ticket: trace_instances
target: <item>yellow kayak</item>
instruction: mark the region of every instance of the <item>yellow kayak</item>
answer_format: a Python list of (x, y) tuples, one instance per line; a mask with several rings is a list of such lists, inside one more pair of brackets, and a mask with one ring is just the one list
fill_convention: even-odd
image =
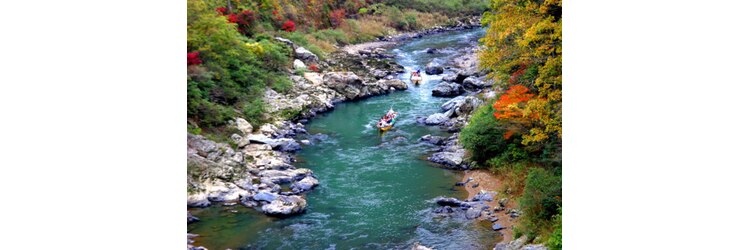
[(377, 126), (382, 133), (391, 129), (395, 123), (396, 118), (398, 114), (398, 113), (390, 109), (384, 117), (380, 119), (380, 120), (377, 124)]

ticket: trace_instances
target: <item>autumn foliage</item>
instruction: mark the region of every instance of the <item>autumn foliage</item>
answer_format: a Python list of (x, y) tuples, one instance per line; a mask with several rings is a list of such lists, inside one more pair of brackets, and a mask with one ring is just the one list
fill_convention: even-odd
[(295, 23), (293, 21), (289, 20), (287, 20), (281, 27), (281, 29), (285, 31), (290, 32), (296, 31)]
[(195, 52), (191, 52), (187, 53), (187, 65), (198, 65), (202, 64), (202, 60), (198, 57), (200, 52), (196, 51)]
[(535, 96), (529, 92), (528, 88), (524, 86), (520, 85), (513, 85), (493, 104), (493, 108), (497, 111), (493, 115), (498, 119), (505, 119), (521, 117), (523, 116), (522, 105), (529, 100)]
[(337, 27), (342, 24), (343, 21), (345, 17), (346, 13), (345, 9), (339, 9), (331, 12), (330, 12), (329, 16), (332, 28), (333, 27)]

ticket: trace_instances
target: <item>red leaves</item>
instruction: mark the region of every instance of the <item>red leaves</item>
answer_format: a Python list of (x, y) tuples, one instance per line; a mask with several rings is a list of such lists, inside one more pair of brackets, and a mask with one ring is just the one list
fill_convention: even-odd
[(187, 53), (187, 65), (198, 65), (202, 64), (202, 60), (198, 57), (199, 55), (199, 51), (194, 51), (196, 52), (191, 52)]
[(329, 15), (330, 21), (333, 27), (338, 27), (342, 22), (345, 16), (346, 12), (344, 9), (338, 9), (329, 13)]
[(530, 90), (526, 87), (521, 85), (514, 85), (507, 90), (505, 94), (501, 95), (499, 99), (493, 104), (493, 108), (497, 111), (493, 115), (498, 119), (506, 118), (522, 117), (521, 109), (518, 104), (529, 100), (535, 95), (527, 92)]
[(238, 21), (238, 16), (234, 13), (232, 13), (227, 16), (228, 22), (233, 23), (237, 23)]
[(281, 29), (285, 31), (290, 32), (296, 31), (295, 23), (293, 21), (289, 20), (287, 20), (281, 27)]
[(319, 72), (319, 69), (317, 65), (315, 64), (310, 64), (308, 67), (308, 69), (315, 72)]
[(227, 8), (225, 7), (219, 7), (215, 9), (220, 15), (226, 15), (227, 13)]

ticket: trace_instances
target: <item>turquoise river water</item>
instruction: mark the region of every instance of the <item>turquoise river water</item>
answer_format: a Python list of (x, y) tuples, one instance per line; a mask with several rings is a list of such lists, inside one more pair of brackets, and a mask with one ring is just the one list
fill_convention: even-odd
[[(306, 194), (308, 206), (304, 214), (287, 218), (268, 217), (253, 209), (240, 206), (224, 207), (219, 204), (206, 208), (189, 210), (201, 221), (188, 225), (188, 232), (200, 235), (194, 245), (217, 249), (406, 249), (416, 242), (437, 249), (488, 249), (501, 239), (497, 234), (473, 221), (457, 218), (439, 217), (431, 212), (436, 206), (431, 200), (439, 196), (466, 197), (466, 192), (453, 186), (463, 173), (438, 168), (425, 160), (430, 146), (418, 143), (418, 138), (426, 134), (445, 135), (440, 129), (416, 124), (416, 118), (440, 111), (439, 106), (449, 99), (431, 96), (431, 90), (440, 80), (441, 76), (425, 76), (423, 84), (416, 86), (409, 82), (407, 73), (399, 76), (409, 84), (408, 90), (358, 101), (337, 104), (334, 110), (315, 117), (305, 126), (311, 135), (321, 134), (328, 137), (303, 148), (297, 155), (298, 161), (294, 166), (312, 169), (320, 182), (320, 186)], [(469, 46), (485, 33), (481, 28), (443, 33), (420, 38), (391, 49), (397, 56), (397, 61), (409, 72), (416, 67), (423, 68), (431, 59), (447, 60), (456, 56), (455, 49)], [(381, 135), (374, 126), (377, 121), (391, 106), (400, 114), (393, 129)], [(441, 53), (429, 54), (425, 52), (427, 48), (438, 48)]]

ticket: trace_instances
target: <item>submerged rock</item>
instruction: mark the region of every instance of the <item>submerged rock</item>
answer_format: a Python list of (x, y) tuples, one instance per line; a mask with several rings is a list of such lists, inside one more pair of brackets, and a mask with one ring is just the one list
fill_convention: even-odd
[(187, 214), (187, 224), (188, 224), (199, 221), (200, 219), (194, 216), (188, 211)]

